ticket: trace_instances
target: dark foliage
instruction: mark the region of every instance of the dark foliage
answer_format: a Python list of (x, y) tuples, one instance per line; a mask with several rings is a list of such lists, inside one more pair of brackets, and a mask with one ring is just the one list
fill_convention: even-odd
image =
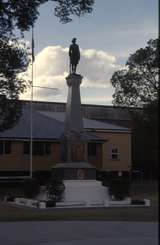
[(38, 9), (40, 5), (46, 2), (51, 1), (55, 3), (55, 7), (53, 4), (54, 13), (62, 23), (66, 23), (72, 21), (71, 15), (75, 15), (79, 17), (80, 17), (87, 13), (91, 13), (94, 2), (94, 0), (33, 0), (35, 1), (27, 0), (4, 0), (6, 1), (0, 0), (0, 34), (3, 34), (8, 33), (12, 34), (16, 27), (17, 28), (21, 30), (22, 32), (25, 31), (29, 30), (31, 26), (33, 26), (38, 17), (39, 13)]
[(9, 202), (13, 202), (15, 198), (14, 196), (10, 196), (8, 197), (7, 197), (6, 201)]
[(27, 69), (29, 62), (28, 53), (25, 44), (19, 43), (15, 40), (10, 41), (8, 38), (2, 38), (4, 39), (0, 39), (0, 131), (2, 131), (8, 128), (9, 128), (16, 123), (18, 119), (21, 115), (21, 106), (19, 102), (18, 104), (18, 99), (20, 94), (23, 93), (27, 86), (27, 82), (22, 78), (21, 79), (18, 75), (22, 72), (23, 72)]
[(91, 13), (92, 11), (92, 7), (94, 3), (94, 0), (51, 0), (57, 3), (57, 7), (56, 5), (54, 12), (56, 17), (57, 16), (58, 17), (61, 23), (66, 23), (72, 21), (72, 18), (69, 16), (75, 15), (79, 17), (80, 17), (87, 13)]
[(10, 128), (14, 126), (20, 117), (22, 113), (22, 111), (21, 104), (17, 102), (19, 101), (17, 100), (10, 100), (6, 99), (6, 96), (4, 96), (0, 95), (0, 131), (3, 131)]
[[(40, 188), (40, 184), (38, 180), (34, 179), (25, 179), (27, 180), (14, 179), (10, 178), (10, 179), (3, 181), (5, 180), (1, 180), (0, 183), (0, 198), (1, 198), (7, 195), (7, 196), (10, 200), (14, 198), (15, 197), (26, 197), (31, 198), (36, 197), (34, 196), (38, 194)], [(9, 201), (8, 198), (7, 200)]]
[(134, 199), (132, 201), (131, 199), (131, 204), (134, 205), (145, 205), (145, 201), (144, 200)]
[(94, 2), (94, 0), (33, 0), (35, 1), (27, 0), (0, 0), (0, 131), (4, 130), (10, 127), (18, 120), (21, 114), (21, 110), (20, 106), (17, 106), (17, 100), (19, 99), (19, 95), (23, 93), (27, 85), (24, 79), (20, 78), (18, 75), (22, 72), (26, 71), (27, 67), (29, 63), (28, 54), (27, 48), (23, 46), (18, 44), (18, 39), (15, 35), (15, 31), (20, 30), (22, 37), (24, 31), (28, 31), (34, 24), (38, 17), (39, 13), (39, 6), (44, 3), (50, 1), (54, 2), (55, 5), (53, 7), (54, 13), (58, 18), (61, 23), (66, 23), (72, 20), (71, 16), (75, 15), (79, 17), (87, 13), (91, 13)]
[(21, 184), (21, 189), (23, 190), (24, 194), (25, 197), (29, 198), (33, 198), (38, 194), (40, 187), (39, 182), (35, 179), (30, 180), (32, 181), (27, 181)]
[(63, 193), (65, 189), (65, 187), (63, 181), (64, 180), (59, 179), (55, 178), (57, 179), (52, 179), (50, 184), (49, 185), (48, 189), (49, 193), (49, 198), (54, 201), (56, 202), (57, 201), (61, 201), (63, 197)]
[(52, 200), (48, 200), (47, 202), (46, 200), (46, 207), (55, 207), (56, 206), (56, 202)]
[(133, 132), (132, 137), (133, 155), (132, 153), (133, 158), (132, 159), (133, 169), (137, 169), (142, 171), (144, 178), (149, 179), (157, 179), (158, 177), (159, 154), (159, 122), (158, 103), (159, 102), (155, 101), (145, 106), (143, 109), (135, 111), (131, 111), (132, 121), (132, 128)]
[(109, 194), (115, 196), (113, 197), (117, 200), (122, 200), (129, 195), (129, 186), (130, 188), (129, 180), (126, 179), (121, 177), (116, 177), (118, 178), (114, 178), (109, 181)]
[(133, 132), (132, 137), (132, 157), (133, 155), (132, 163), (134, 168), (141, 170), (146, 178), (156, 178), (158, 169), (158, 151), (159, 153), (158, 136), (159, 128), (158, 117), (159, 103), (158, 105), (159, 89), (159, 78), (158, 74), (159, 70), (159, 55), (158, 51), (159, 39), (149, 40), (146, 47), (138, 49), (135, 53), (130, 56), (126, 64), (126, 69), (117, 71), (113, 75), (111, 81), (114, 88), (115, 88), (115, 92), (113, 96), (115, 105), (139, 106), (142, 110), (131, 110), (132, 122), (132, 128)]
[(159, 89), (158, 78), (158, 39), (148, 41), (147, 46), (138, 50), (133, 54), (129, 58), (126, 64), (126, 69), (121, 70), (114, 72), (114, 73), (111, 79), (111, 82), (115, 90), (113, 97), (114, 98), (113, 103), (117, 105), (138, 106), (142, 106), (148, 104), (153, 101), (158, 100), (158, 93)]
[(34, 23), (38, 17), (39, 12), (38, 11), (38, 7), (43, 3), (48, 1), (46, 0), (36, 0), (32, 1), (28, 0), (7, 0), (5, 1), (1, 0), (0, 3), (0, 33), (4, 35), (5, 34), (12, 34), (16, 27), (22, 31), (26, 31), (29, 30), (31, 26), (33, 26)]

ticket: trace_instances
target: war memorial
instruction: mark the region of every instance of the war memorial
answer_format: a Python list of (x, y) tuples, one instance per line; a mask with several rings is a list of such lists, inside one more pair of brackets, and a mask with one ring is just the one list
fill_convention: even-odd
[(92, 166), (89, 162), (87, 162), (85, 151), (85, 144), (88, 138), (87, 134), (83, 131), (83, 124), (81, 110), (80, 85), (82, 82), (83, 77), (76, 73), (76, 68), (80, 58), (80, 53), (78, 45), (76, 43), (76, 39), (74, 38), (71, 45), (69, 50), (70, 62), (70, 73), (66, 80), (68, 87), (68, 94), (66, 110), (65, 125), (65, 129), (64, 134), (62, 138), (63, 152), (66, 156), (66, 162), (54, 165), (53, 171), (55, 171), (55, 175), (59, 174), (63, 177), (65, 187), (64, 194), (64, 204), (73, 202), (73, 205), (103, 205), (108, 198), (107, 188), (103, 186), (101, 182), (96, 180), (96, 168)]
[[(70, 65), (69, 70), (69, 74), (66, 78), (66, 82), (68, 87), (68, 96), (66, 106), (66, 111), (64, 115), (56, 114), (56, 123), (58, 118), (59, 120), (58, 128), (62, 124), (58, 134), (59, 140), (58, 160), (50, 168), (51, 176), (46, 185), (41, 185), (37, 193), (30, 198), (26, 197), (14, 197), (6, 199), (6, 201), (13, 202), (17, 205), (22, 205), (41, 209), (45, 208), (98, 207), (127, 207), (139, 205), (150, 206), (150, 200), (131, 200), (129, 193), (127, 182), (123, 181), (123, 171), (127, 169), (126, 167), (120, 166), (118, 171), (114, 171), (115, 176), (113, 179), (116, 185), (112, 183), (112, 189), (108, 179), (106, 184), (101, 179), (97, 179), (97, 172), (98, 168), (90, 160), (88, 153), (88, 145), (92, 142), (91, 146), (98, 146), (93, 142), (99, 142), (98, 145), (105, 145), (104, 143), (109, 141), (100, 136), (105, 134), (100, 131), (100, 135), (96, 135), (92, 130), (87, 131), (84, 127), (85, 120), (83, 119), (82, 114), (80, 90), (80, 86), (84, 77), (76, 72), (77, 66), (80, 60), (80, 52), (79, 47), (76, 43), (76, 38), (73, 38), (69, 50)], [(52, 139), (54, 130), (53, 125), (49, 118), (55, 118), (55, 114), (43, 111), (37, 111), (42, 115), (48, 118), (46, 121), (46, 130), (44, 127), (45, 134), (49, 128), (50, 123), (52, 126), (48, 134)], [(12, 137), (19, 132), (19, 128), (23, 127), (23, 119), (18, 126), (5, 134), (12, 135)], [(99, 128), (102, 127), (104, 130), (107, 124), (99, 123), (88, 119), (88, 125), (93, 124)], [(127, 129), (122, 127), (117, 128), (122, 135), (128, 133)], [(28, 153), (27, 142), (22, 144), (25, 146), (24, 153)], [(42, 133), (42, 129), (41, 132), (37, 131), (34, 135), (34, 139)], [(49, 142), (46, 149), (46, 153), (50, 154)], [(113, 160), (115, 160), (116, 153), (114, 148), (114, 153), (112, 149)], [(115, 125), (111, 125), (112, 131)], [(33, 116), (33, 122), (35, 122), (34, 114)], [(38, 115), (38, 124), (40, 118)], [(41, 171), (43, 176), (44, 171)]]

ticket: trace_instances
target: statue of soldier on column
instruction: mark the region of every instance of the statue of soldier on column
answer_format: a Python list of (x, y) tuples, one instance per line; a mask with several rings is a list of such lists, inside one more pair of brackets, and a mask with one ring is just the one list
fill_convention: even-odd
[(70, 65), (70, 74), (74, 74), (76, 73), (76, 69), (80, 59), (80, 52), (79, 47), (76, 43), (76, 38), (73, 38), (72, 41), (72, 43), (69, 48)]

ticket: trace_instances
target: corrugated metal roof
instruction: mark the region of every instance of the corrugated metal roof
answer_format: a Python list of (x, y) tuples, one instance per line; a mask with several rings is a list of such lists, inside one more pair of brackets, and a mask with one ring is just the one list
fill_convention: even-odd
[[(45, 111), (33, 111), (33, 138), (36, 139), (55, 139), (59, 140), (62, 135), (64, 131), (64, 127), (65, 113), (61, 113)], [(0, 132), (0, 138), (9, 138), (26, 139), (30, 138), (30, 111), (28, 108), (24, 108), (22, 116), (19, 122), (17, 125), (10, 129), (3, 132)], [(104, 130), (108, 131), (125, 132), (129, 132), (129, 129), (127, 128), (122, 127), (110, 124), (88, 119), (83, 119), (84, 124), (84, 128), (88, 130)], [(101, 138), (97, 136), (93, 133), (89, 132), (87, 135), (89, 140), (101, 140)]]
[[(84, 117), (89, 118), (94, 118), (98, 120), (115, 120), (119, 121), (124, 120), (130, 121), (131, 120), (131, 116), (129, 111), (132, 110), (134, 111), (136, 109), (137, 111), (137, 108), (132, 108), (121, 106), (101, 105), (82, 104), (81, 106), (82, 108), (82, 113)], [(66, 103), (58, 102), (47, 102), (39, 101), (35, 101), (33, 102), (35, 110), (48, 111), (61, 112), (65, 112), (66, 108)], [(28, 101), (22, 101), (25, 105), (29, 105), (31, 103)]]
[(125, 131), (123, 132), (129, 131), (129, 128), (119, 126), (107, 123), (100, 122), (96, 120), (86, 119), (84, 119), (84, 127), (87, 129), (96, 129), (94, 130), (98, 129), (102, 130), (117, 131)]
[[(35, 111), (33, 113), (33, 138), (38, 139), (59, 139), (61, 136), (64, 130), (64, 123), (60, 122), (61, 121), (54, 120), (51, 118), (49, 118)], [(25, 139), (26, 138), (30, 138), (30, 110), (24, 108), (22, 116), (18, 124), (14, 127), (10, 129), (3, 132), (0, 132), (0, 137), (11, 138), (21, 138)]]
[[(90, 130), (94, 129), (107, 130), (112, 131), (110, 130), (119, 131), (125, 131), (123, 132), (127, 131), (127, 132), (131, 130), (128, 128), (115, 125), (107, 123), (105, 123), (95, 120), (83, 118), (83, 122), (85, 130), (86, 129), (92, 129)], [(48, 111), (38, 111), (39, 113), (48, 117), (49, 118), (51, 118), (57, 120), (61, 122), (64, 122), (65, 118), (65, 113), (54, 112)]]

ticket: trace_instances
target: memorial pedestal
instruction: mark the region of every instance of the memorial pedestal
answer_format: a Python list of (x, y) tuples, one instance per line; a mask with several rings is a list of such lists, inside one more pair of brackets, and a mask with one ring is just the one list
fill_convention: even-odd
[(66, 109), (66, 115), (64, 133), (62, 137), (62, 146), (63, 157), (67, 159), (62, 163), (57, 164), (53, 168), (53, 172), (55, 177), (60, 177), (64, 182), (65, 188), (63, 198), (63, 202), (64, 206), (69, 205), (99, 206), (105, 206), (109, 197), (108, 192), (108, 188), (102, 186), (101, 182), (96, 180), (96, 168), (87, 162), (86, 152), (87, 148), (87, 138), (85, 133), (83, 129), (83, 123), (81, 111), (80, 86), (82, 80), (82, 76), (77, 74), (70, 74), (66, 79), (68, 87), (68, 95)]
[(64, 182), (65, 188), (63, 201), (66, 203), (70, 203), (71, 202), (76, 204), (77, 203), (83, 204), (85, 206), (105, 206), (105, 203), (108, 198), (109, 198), (108, 193), (108, 189), (102, 185), (100, 181), (92, 180), (65, 180)]

